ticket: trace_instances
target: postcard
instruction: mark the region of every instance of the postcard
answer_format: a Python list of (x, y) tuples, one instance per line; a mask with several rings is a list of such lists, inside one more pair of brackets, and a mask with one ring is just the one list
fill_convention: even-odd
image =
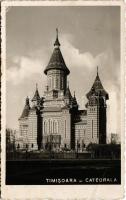
[(124, 196), (124, 49), (124, 3), (121, 1), (3, 1), (1, 14), (2, 24), (2, 68), (1, 89), (2, 114), (1, 147), (2, 151), (1, 156), (1, 195), (2, 199), (87, 199), (93, 200), (98, 199), (122, 199)]

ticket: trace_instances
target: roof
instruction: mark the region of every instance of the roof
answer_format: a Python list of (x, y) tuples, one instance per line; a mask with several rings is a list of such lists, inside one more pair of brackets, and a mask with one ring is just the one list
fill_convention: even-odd
[(44, 72), (46, 75), (48, 70), (56, 69), (64, 71), (66, 74), (69, 74), (70, 72), (66, 65), (60, 50), (59, 48), (55, 48), (48, 64), (45, 70), (44, 71)]
[(53, 51), (52, 55), (48, 64), (45, 70), (44, 71), (45, 74), (47, 74), (47, 71), (50, 70), (55, 69), (64, 71), (66, 74), (69, 74), (70, 72), (66, 65), (61, 52), (59, 46), (60, 48), (60, 45), (58, 37), (58, 33), (57, 32), (56, 42), (55, 40), (54, 47), (55, 47)]
[(32, 101), (36, 101), (40, 100), (40, 97), (37, 87), (33, 98), (32, 97)]
[(97, 75), (94, 82), (92, 87), (90, 91), (88, 92), (86, 96), (88, 97), (86, 98), (88, 98), (94, 94), (97, 96), (99, 95), (104, 96), (107, 100), (109, 97), (109, 95), (108, 94), (103, 87), (101, 81), (99, 77), (98, 71), (97, 70)]
[(30, 109), (29, 100), (29, 98), (27, 96), (25, 106), (21, 115), (19, 119), (22, 119), (28, 117)]
[(75, 90), (74, 92), (74, 97), (72, 98), (72, 102), (73, 106), (77, 106), (78, 108), (77, 100), (75, 94)]
[(65, 96), (67, 98), (72, 98), (71, 91), (70, 93), (69, 85), (66, 89)]
[(76, 121), (75, 125), (86, 125), (87, 123), (87, 121), (85, 120), (81, 120), (83, 121), (77, 122)]
[(59, 107), (44, 107), (43, 112), (60, 112), (61, 110), (61, 108)]

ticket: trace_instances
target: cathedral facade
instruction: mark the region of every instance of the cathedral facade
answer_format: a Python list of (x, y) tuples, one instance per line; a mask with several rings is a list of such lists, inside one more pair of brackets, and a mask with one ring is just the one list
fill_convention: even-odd
[(58, 30), (57, 32), (56, 40), (54, 44), (54, 49), (52, 55), (48, 64), (44, 71), (44, 72), (47, 77), (47, 85), (43, 97), (40, 97), (37, 86), (35, 93), (31, 101), (31, 106), (28, 97), (26, 99), (25, 106), (21, 115), (19, 119), (19, 127), (20, 135), (23, 139), (23, 145), (30, 150), (50, 149), (54, 150), (67, 149), (69, 150), (78, 148), (82, 150), (90, 143), (105, 144), (106, 142), (106, 114), (107, 110), (106, 102), (109, 98), (108, 94), (103, 87), (99, 77), (98, 70), (97, 71), (96, 77), (90, 91), (86, 95), (87, 99), (86, 110), (79, 110), (78, 105), (75, 94), (72, 96), (69, 86), (67, 82), (67, 78), (70, 73), (69, 69), (66, 65), (60, 49), (60, 43), (58, 37)]

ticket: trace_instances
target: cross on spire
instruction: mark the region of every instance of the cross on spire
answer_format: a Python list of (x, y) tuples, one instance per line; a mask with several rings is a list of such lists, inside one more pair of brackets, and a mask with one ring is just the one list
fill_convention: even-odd
[(58, 28), (56, 28), (56, 40), (54, 44), (54, 46), (59, 47), (60, 45), (60, 43), (58, 37)]
[(97, 77), (98, 75), (98, 65), (97, 67)]
[(57, 35), (56, 35), (58, 39), (58, 29), (57, 27), (56, 29), (56, 33)]

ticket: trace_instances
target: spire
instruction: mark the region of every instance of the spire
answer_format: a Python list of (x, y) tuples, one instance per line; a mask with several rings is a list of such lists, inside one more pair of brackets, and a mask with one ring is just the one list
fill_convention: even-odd
[(30, 109), (29, 98), (27, 97), (25, 101), (25, 105), (22, 113), (20, 118), (19, 119), (25, 118), (28, 117)]
[(54, 45), (57, 49), (60, 45), (60, 43), (58, 37), (58, 28), (56, 28), (56, 40), (54, 44)]
[(76, 98), (75, 95), (75, 90), (74, 93), (74, 98)]
[(97, 67), (97, 77), (98, 75), (98, 65)]
[(54, 48), (55, 47), (53, 51), (52, 55), (47, 66), (46, 67), (44, 71), (44, 72), (46, 75), (49, 70), (57, 69), (55, 70), (60, 70), (64, 71), (67, 76), (70, 72), (66, 65), (63, 57), (59, 47), (60, 45), (58, 37), (58, 29), (56, 29), (56, 34), (57, 32), (56, 36), (56, 40), (54, 44)]
[(65, 97), (68, 98), (72, 98), (71, 91), (70, 93), (69, 84), (66, 89)]
[(29, 106), (29, 100), (28, 95), (26, 99), (26, 104), (24, 104)]
[(35, 101), (39, 101), (40, 100), (40, 96), (38, 90), (38, 84), (36, 82), (36, 89), (33, 99), (32, 97), (32, 102)]
[(98, 70), (98, 65), (97, 67), (97, 74), (95, 80), (91, 89), (87, 94), (87, 98), (89, 98), (89, 97), (93, 95), (91, 94), (99, 95), (99, 94), (105, 97), (107, 101), (108, 97), (109, 98), (108, 94), (103, 87), (103, 86), (99, 77)]

